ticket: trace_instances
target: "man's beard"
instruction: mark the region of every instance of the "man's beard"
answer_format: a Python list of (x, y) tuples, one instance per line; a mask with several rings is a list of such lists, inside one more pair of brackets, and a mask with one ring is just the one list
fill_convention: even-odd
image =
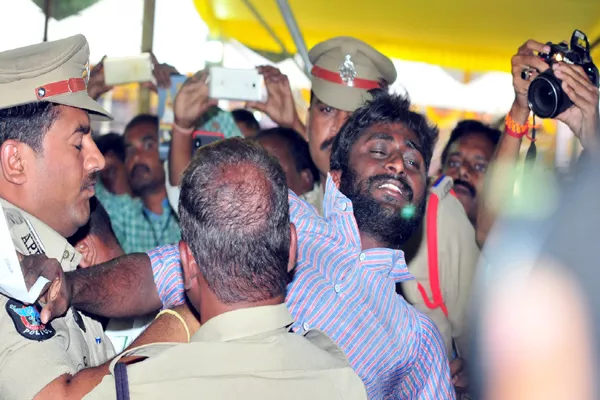
[(415, 208), (411, 215), (405, 215), (399, 210), (395, 210), (380, 203), (374, 198), (369, 189), (378, 181), (384, 182), (391, 179), (399, 181), (404, 187), (404, 192), (412, 198), (412, 190), (403, 176), (390, 174), (374, 176), (359, 182), (357, 174), (350, 168), (341, 172), (340, 191), (352, 201), (355, 219), (358, 224), (358, 230), (390, 248), (398, 248), (412, 236), (419, 227), (425, 212), (426, 202), (424, 197), (417, 203), (411, 203)]

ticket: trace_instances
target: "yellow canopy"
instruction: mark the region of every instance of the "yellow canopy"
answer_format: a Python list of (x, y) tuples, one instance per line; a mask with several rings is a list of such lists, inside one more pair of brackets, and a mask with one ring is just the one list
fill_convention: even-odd
[[(495, 0), (489, 1), (463, 0), (288, 0), (309, 49), (317, 43), (335, 36), (353, 36), (369, 43), (390, 57), (425, 62), (470, 71), (510, 71), (510, 57), (525, 40), (532, 38), (541, 41), (558, 42), (569, 39), (574, 29), (585, 31), (591, 43), (600, 37), (600, 0)], [(202, 18), (208, 24), (212, 38), (235, 39), (252, 48), (269, 51), (280, 52), (279, 46), (254, 17), (242, 0), (193, 0)], [(284, 43), (288, 52), (295, 52), (295, 46), (274, 0), (249, 0)], [(596, 63), (600, 65), (600, 44), (593, 52)]]

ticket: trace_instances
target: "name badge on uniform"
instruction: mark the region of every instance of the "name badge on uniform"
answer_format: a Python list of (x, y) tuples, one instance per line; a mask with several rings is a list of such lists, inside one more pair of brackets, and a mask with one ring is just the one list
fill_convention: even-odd
[(10, 299), (6, 304), (6, 310), (11, 319), (12, 319), (16, 329), (19, 334), (29, 340), (44, 341), (53, 337), (56, 332), (50, 323), (44, 325), (41, 321), (40, 314), (35, 305), (31, 305), (27, 306), (22, 303), (12, 299)]

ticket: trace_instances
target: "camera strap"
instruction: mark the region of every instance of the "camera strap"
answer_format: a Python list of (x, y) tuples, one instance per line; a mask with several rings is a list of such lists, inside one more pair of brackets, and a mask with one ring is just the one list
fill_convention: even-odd
[(531, 169), (535, 163), (536, 158), (537, 154), (537, 150), (535, 142), (536, 140), (536, 128), (535, 113), (533, 117), (531, 136), (528, 136), (531, 142), (526, 155), (525, 161), (527, 170)]

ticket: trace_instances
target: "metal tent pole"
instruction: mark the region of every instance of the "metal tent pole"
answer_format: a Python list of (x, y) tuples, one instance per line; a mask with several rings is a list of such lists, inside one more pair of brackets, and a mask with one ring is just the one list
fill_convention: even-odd
[(49, 21), (51, 13), (51, 6), (52, 0), (44, 0), (44, 12), (45, 20), (44, 31), (43, 42), (47, 42), (48, 40), (48, 31)]
[(249, 10), (254, 16), (262, 26), (279, 46), (283, 54), (287, 56), (289, 54), (283, 42), (273, 30), (251, 2), (250, 0), (243, 0), (243, 3), (247, 6)]
[(287, 0), (276, 0), (283, 18), (287, 26), (289, 32), (295, 44), (296, 48), (304, 63), (304, 71), (307, 76), (310, 76), (310, 72), (312, 68), (308, 55), (308, 51), (301, 32)]
[[(153, 46), (153, 40), (155, 17), (155, 0), (144, 0), (143, 19), (143, 28), (142, 35), (141, 52), (146, 53), (152, 52)], [(150, 89), (140, 86), (139, 92), (138, 107), (139, 113), (149, 113), (150, 109)]]

